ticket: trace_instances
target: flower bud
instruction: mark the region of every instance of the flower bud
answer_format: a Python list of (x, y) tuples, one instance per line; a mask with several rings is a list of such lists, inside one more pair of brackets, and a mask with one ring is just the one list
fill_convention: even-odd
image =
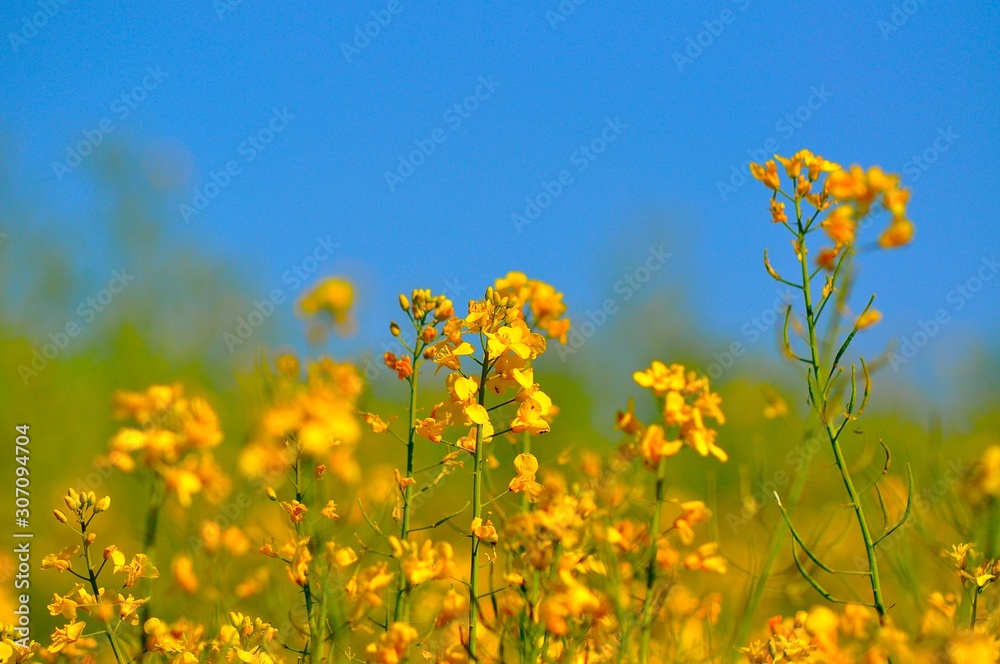
[(103, 512), (109, 509), (111, 502), (110, 496), (105, 496), (96, 504), (94, 509), (95, 513)]
[(400, 326), (394, 321), (392, 321), (389, 328), (392, 335), (397, 337), (400, 336), (401, 332)]
[(448, 299), (443, 299), (437, 306), (435, 313), (435, 319), (439, 321), (445, 320), (449, 318), (453, 315), (454, 311), (453, 303)]
[(93, 543), (96, 539), (96, 534), (91, 532), (92, 533), (87, 533), (85, 540), (87, 545), (93, 544)]
[(64, 524), (68, 523), (68, 519), (65, 514), (60, 511), (57, 509), (52, 511), (55, 517), (59, 522)]
[(408, 311), (410, 307), (410, 302), (408, 298), (407, 298), (405, 294), (399, 294), (399, 302), (400, 306), (403, 311)]
[(268, 497), (271, 501), (277, 501), (277, 496), (273, 488), (269, 486), (266, 489), (266, 493)]

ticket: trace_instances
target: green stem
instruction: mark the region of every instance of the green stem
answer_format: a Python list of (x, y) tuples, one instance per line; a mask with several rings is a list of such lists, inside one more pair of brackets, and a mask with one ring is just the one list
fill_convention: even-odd
[[(414, 473), (414, 460), (416, 432), (417, 399), (419, 367), (418, 340), (415, 344), (412, 359), (413, 372), (409, 378), (410, 388), (409, 417), (407, 447), (406, 478), (411, 479)], [(410, 586), (401, 568), (398, 579), (397, 599), (394, 614), (394, 620), (408, 622), (409, 618), (409, 602)], [(400, 540), (406, 543), (410, 534), (412, 489), (412, 484), (408, 483), (403, 491), (403, 512), (400, 533)]]
[[(531, 434), (526, 430), (522, 435), (522, 440), (521, 451), (525, 454), (530, 454), (532, 445)], [(521, 492), (521, 513), (528, 513), (532, 508), (532, 503), (531, 503), (527, 492)]]
[(843, 454), (839, 439), (840, 429), (834, 427), (827, 417), (829, 403), (825, 386), (821, 385), (822, 370), (816, 331), (817, 321), (813, 314), (808, 257), (805, 245), (805, 234), (803, 230), (801, 216), (801, 199), (796, 195), (795, 203), (800, 245), (800, 261), (803, 281), (802, 286), (811, 357), (811, 375), (806, 378), (815, 385), (813, 406), (824, 425), (834, 454), (836, 464), (854, 509), (866, 551), (873, 600), (880, 624), (885, 625), (885, 608), (879, 576), (874, 544), (858, 491), (855, 487)]
[(665, 488), (666, 462), (666, 457), (662, 457), (658, 465), (655, 488), (655, 503), (649, 529), (650, 549), (648, 553), (646, 593), (643, 602), (640, 641), (640, 664), (648, 664), (649, 658), (649, 644), (653, 618), (653, 597), (657, 575), (657, 557), (663, 496)]
[[(148, 555), (151, 561), (155, 564), (155, 553), (159, 516), (165, 497), (165, 488), (163, 479), (158, 475), (154, 474), (151, 481), (149, 503), (147, 512), (143, 551)], [(140, 608), (140, 616), (139, 627), (142, 634), (145, 624), (149, 620), (151, 609), (149, 601)], [(145, 580), (146, 595), (151, 595), (149, 586), (150, 580)], [(146, 641), (143, 636), (143, 651), (146, 651)]]
[(978, 600), (979, 592), (978, 588), (974, 588), (972, 602), (970, 624), (970, 629), (974, 634), (977, 620), (977, 616)]
[[(91, 559), (89, 553), (90, 545), (87, 541), (86, 532), (86, 526), (81, 522), (81, 532), (83, 536), (83, 541), (84, 557), (88, 573), (88, 580), (95, 598), (99, 605), (101, 601), (101, 596), (100, 589), (97, 582), (97, 576), (91, 563)], [(125, 664), (126, 660), (123, 659), (122, 650), (115, 636), (115, 632), (111, 627), (108, 619), (102, 619), (104, 630), (117, 662), (120, 664)]]
[[(304, 576), (304, 582), (302, 586), (309, 630), (306, 643), (303, 651), (309, 654), (309, 661), (315, 663), (319, 661), (317, 655), (322, 645), (322, 638), (317, 638), (320, 627), (317, 623), (323, 620), (318, 620), (314, 614), (314, 599), (311, 587), (311, 576), (307, 570)], [(303, 460), (302, 451), (296, 441), (296, 452), (297, 456), (295, 464), (295, 500), (304, 504), (304, 488), (302, 480), (302, 470)], [(297, 539), (302, 537), (303, 523), (295, 523), (294, 527)]]
[[(470, 584), (469, 653), (472, 661), (477, 661), (477, 624), (478, 602), (479, 558), (480, 541), (473, 532), (471, 540)], [(473, 472), (473, 519), (481, 518), (482, 508), (482, 477), (484, 458), (483, 428), (481, 424), (476, 426), (476, 445)], [(486, 352), (482, 364), (481, 379), (478, 394), (478, 404), (485, 407), (487, 377), (491, 366), (488, 360)]]

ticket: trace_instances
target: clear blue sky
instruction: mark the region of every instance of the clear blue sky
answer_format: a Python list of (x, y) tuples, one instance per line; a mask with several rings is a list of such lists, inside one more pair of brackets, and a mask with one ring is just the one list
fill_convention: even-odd
[[(948, 293), (975, 275), (979, 261), (1000, 251), (997, 195), (1000, 178), (1000, 12), (994, 3), (942, 1), (802, 3), (721, 0), (707, 3), (436, 3), (376, 0), (335, 5), (247, 0), (233, 6), (211, 1), (162, 3), (7, 0), (0, 9), (1, 131), (12, 143), (23, 189), (56, 213), (75, 210), (87, 166), (65, 170), (67, 148), (111, 125), (111, 139), (166, 146), (182, 166), (172, 201), (177, 238), (250, 265), (263, 294), (274, 286), (291, 288), (280, 276), (314, 250), (317, 236), (332, 236), (340, 252), (320, 269), (346, 272), (362, 282), (364, 327), (384, 324), (398, 292), (420, 285), (454, 289), (460, 301), (511, 268), (523, 270), (560, 286), (577, 316), (615, 294), (615, 282), (662, 244), (674, 255), (650, 283), (681, 289), (715, 332), (732, 338), (773, 299), (774, 288), (761, 269), (761, 249), (787, 250), (787, 240), (768, 223), (765, 191), (752, 181), (722, 195), (719, 185), (770, 140), (785, 155), (805, 146), (837, 161), (876, 164), (903, 173), (912, 190), (916, 243), (903, 251), (864, 258), (865, 290), (877, 290), (886, 317), (878, 336), (910, 335), (941, 307), (952, 316), (944, 338), (994, 337), (1000, 318), (1000, 274), (959, 309)], [(519, 233), (511, 219), (563, 172), (567, 180), (546, 209)], [(201, 213), (182, 214), (216, 173), (225, 184)], [(398, 164), (420, 145), (429, 152), (411, 172)], [(602, 136), (609, 141), (600, 155), (579, 151)]]

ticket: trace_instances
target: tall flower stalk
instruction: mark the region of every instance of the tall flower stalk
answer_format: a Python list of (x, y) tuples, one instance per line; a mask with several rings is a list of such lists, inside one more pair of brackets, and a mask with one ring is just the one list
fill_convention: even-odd
[[(387, 365), (396, 370), (400, 378), (407, 381), (409, 388), (409, 401), (406, 446), (406, 460), (405, 473), (400, 481), (401, 500), (400, 541), (407, 542), (412, 531), (411, 523), (415, 491), (415, 460), (418, 414), (418, 388), (420, 368), (425, 359), (425, 352), (439, 335), (438, 325), (452, 316), (453, 308), (451, 301), (442, 295), (432, 296), (430, 290), (414, 290), (411, 297), (401, 294), (398, 302), (415, 332), (412, 342), (403, 338), (400, 326), (393, 321), (390, 326), (391, 332), (408, 353), (401, 360), (393, 353), (387, 353), (384, 359)], [(397, 578), (397, 590), (393, 617), (395, 621), (407, 622), (409, 618), (409, 598), (412, 588), (405, 574), (400, 573)]]
[[(671, 545), (665, 535), (674, 531), (683, 545), (691, 545), (694, 540), (693, 525), (709, 520), (711, 513), (700, 500), (680, 504), (681, 513), (667, 530), (662, 529), (661, 520), (666, 498), (668, 463), (687, 446), (703, 457), (710, 455), (724, 463), (729, 455), (716, 444), (717, 431), (706, 424), (709, 419), (721, 425), (725, 422), (719, 395), (711, 392), (708, 379), (677, 364), (668, 365), (655, 360), (647, 370), (634, 372), (633, 378), (637, 384), (650, 390), (656, 398), (659, 417), (657, 423), (645, 425), (636, 417), (631, 399), (627, 411), (617, 413), (617, 427), (634, 438), (628, 456), (640, 456), (646, 469), (655, 474), (653, 506), (648, 518), (647, 531), (648, 544), (641, 565), (646, 579), (638, 617), (638, 655), (640, 664), (648, 664), (650, 660), (650, 645), (661, 592), (661, 578), (680, 561), (680, 555)], [(724, 573), (727, 569), (725, 559), (717, 554), (717, 543), (710, 542), (700, 546), (684, 559), (686, 568)]]
[[(802, 576), (830, 602), (842, 602), (825, 589), (804, 566), (798, 555), (797, 547), (820, 569), (830, 574), (865, 576), (869, 582), (872, 600), (865, 605), (873, 608), (884, 626), (887, 606), (879, 572), (877, 545), (904, 523), (910, 512), (912, 493), (912, 473), (906, 510), (898, 523), (877, 536), (873, 533), (858, 489), (846, 461), (841, 438), (846, 426), (862, 414), (871, 392), (870, 371), (862, 358), (860, 362), (864, 394), (858, 395), (858, 366), (850, 367), (846, 403), (835, 396), (837, 387), (848, 380), (841, 360), (859, 331), (877, 322), (882, 315), (873, 308), (874, 295), (870, 298), (832, 359), (824, 358), (817, 331), (822, 315), (847, 280), (842, 271), (846, 260), (855, 250), (859, 222), (869, 214), (873, 205), (879, 205), (892, 214), (891, 223), (877, 241), (882, 248), (898, 247), (909, 242), (913, 234), (913, 224), (906, 218), (905, 209), (910, 193), (899, 186), (899, 176), (887, 175), (876, 167), (865, 170), (856, 165), (847, 170), (807, 151), (802, 151), (790, 158), (776, 157), (782, 164), (793, 187), (790, 192), (783, 189), (775, 161), (751, 165), (752, 174), (773, 191), (770, 206), (772, 221), (785, 227), (793, 237), (792, 243), (800, 275), (800, 281), (786, 280), (773, 268), (765, 251), (765, 266), (772, 279), (800, 291), (802, 308), (798, 313), (804, 323), (801, 340), (808, 350), (803, 356), (793, 349), (789, 333), (793, 307), (787, 308), (783, 329), (784, 349), (789, 358), (806, 365), (806, 382), (810, 402), (832, 451), (834, 462), (848, 496), (864, 547), (867, 570), (838, 570), (826, 565), (808, 546), (794, 527), (785, 507), (777, 495), (778, 506), (793, 536), (793, 559)], [(833, 247), (822, 250), (813, 269), (809, 261), (808, 235), (822, 228), (834, 243)], [(818, 297), (814, 291), (813, 281), (825, 271), (825, 283)], [(794, 207), (794, 218), (790, 223), (785, 210), (787, 202)], [(871, 484), (883, 502), (877, 480)], [(819, 216), (830, 207), (831, 211), (821, 222)], [(890, 458), (886, 447), (886, 473)], [(805, 205), (811, 206), (813, 211), (806, 214)]]

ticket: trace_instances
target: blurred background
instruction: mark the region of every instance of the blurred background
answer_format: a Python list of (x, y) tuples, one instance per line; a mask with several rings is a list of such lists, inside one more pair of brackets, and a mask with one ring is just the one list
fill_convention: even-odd
[[(702, 463), (678, 473), (677, 495), (699, 496), (712, 489), (723, 542), (765, 538), (775, 515), (746, 526), (727, 523), (777, 470), (797, 467), (806, 407), (796, 369), (778, 361), (782, 292), (761, 268), (762, 251), (769, 246), (778, 270), (789, 263), (787, 237), (769, 223), (766, 191), (748, 175), (746, 163), (806, 147), (836, 162), (874, 164), (903, 175), (917, 232), (913, 245), (893, 252), (860, 251), (858, 298), (874, 292), (885, 319), (857, 341), (862, 355), (896, 354), (878, 375), (868, 423), (854, 453), (871, 460), (881, 436), (930, 488), (951, 461), (966, 469), (997, 439), (1000, 299), (996, 188), (1000, 142), (1000, 9), (986, 2), (846, 2), (822, 7), (749, 1), (614, 5), (566, 0), (508, 6), (429, 6), (396, 0), (318, 8), (228, 0), (156, 4), (8, 0), (0, 9), (0, 299), (0, 422), (33, 427), (33, 505), (39, 521), (100, 454), (116, 428), (109, 406), (113, 391), (181, 380), (211, 400), (222, 418), (227, 440), (218, 455), (228, 470), (261, 411), (254, 364), (282, 348), (354, 361), (371, 381), (368, 399), (387, 413), (403, 404), (400, 384), (378, 364), (399, 293), (424, 286), (463, 304), (512, 269), (560, 288), (579, 336), (540, 363), (535, 373), (563, 411), (551, 435), (536, 447), (543, 466), (568, 448), (609, 449), (618, 442), (613, 415), (636, 390), (629, 376), (655, 359), (683, 362), (712, 376), (731, 420), (719, 437), (733, 461), (706, 474)], [(354, 321), (344, 335), (311, 347), (294, 303), (319, 277), (341, 274), (356, 286)], [(38, 527), (37, 556), (63, 547), (48, 521)], [(111, 476), (100, 490), (126, 496), (137, 489), (130, 477)], [(134, 528), (119, 522), (122, 537), (139, 538), (139, 507), (126, 499), (116, 505), (136, 511)], [(789, 416), (769, 420), (763, 411), (778, 398), (788, 402)], [(61, 580), (37, 572), (41, 598)], [(886, 220), (876, 219), (859, 244), (873, 243)], [(934, 559), (939, 543), (912, 532)], [(4, 453), (0, 466), (8, 477), (13, 461)], [(380, 455), (375, 439), (360, 454)], [(825, 456), (811, 472), (828, 473)]]

